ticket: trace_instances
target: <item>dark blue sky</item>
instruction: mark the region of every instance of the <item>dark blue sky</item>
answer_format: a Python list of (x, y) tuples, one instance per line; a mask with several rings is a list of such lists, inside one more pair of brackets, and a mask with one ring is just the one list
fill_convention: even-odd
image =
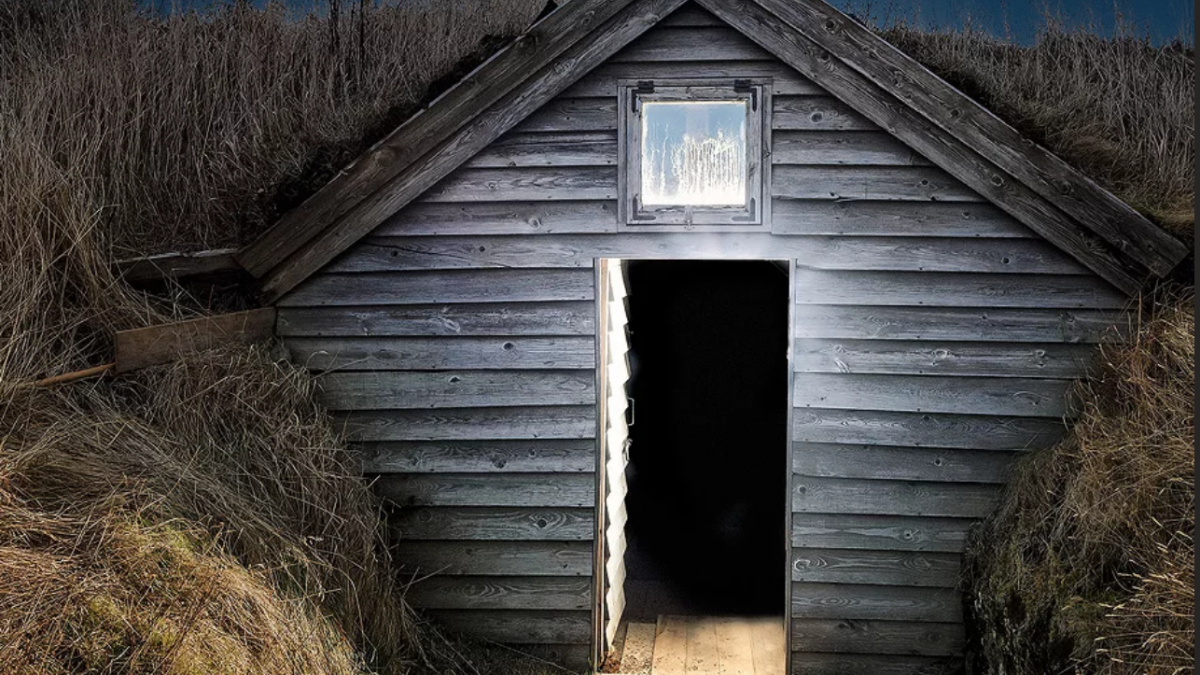
[[(975, 26), (992, 34), (1026, 43), (1032, 40), (1046, 12), (1058, 17), (1067, 25), (1088, 27), (1112, 35), (1120, 15), (1139, 37), (1149, 36), (1156, 44), (1182, 37), (1187, 43), (1194, 43), (1195, 27), (1195, 6), (1191, 0), (831, 0), (839, 8), (886, 23), (903, 20), (925, 28), (962, 27), (968, 20)], [(231, 1), (227, 0), (140, 0), (145, 6), (164, 7), (179, 5), (198, 8)], [(326, 4), (328, 0), (283, 0), (286, 4), (306, 9), (318, 4)], [(428, 0), (387, 0), (392, 3), (423, 2)], [(254, 4), (261, 5), (266, 0), (253, 0)], [(465, 0), (484, 3), (488, 0)]]

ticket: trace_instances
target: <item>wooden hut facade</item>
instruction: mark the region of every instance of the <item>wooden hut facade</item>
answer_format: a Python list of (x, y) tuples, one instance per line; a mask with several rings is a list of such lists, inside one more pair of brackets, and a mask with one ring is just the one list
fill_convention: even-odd
[[(449, 626), (576, 666), (595, 663), (610, 647), (625, 604), (622, 569), (626, 359), (625, 287), (619, 260), (767, 260), (783, 262), (791, 283), (790, 442), (778, 450), (787, 467), (786, 589), (788, 663), (794, 675), (911, 674), (956, 664), (965, 648), (959, 558), (969, 527), (993, 509), (1013, 459), (1062, 437), (1071, 383), (1085, 373), (1099, 337), (1124, 321), (1123, 308), (1148, 279), (1168, 273), (1186, 251), (1137, 213), (865, 29), (819, 0), (570, 0), (400, 128), (238, 257), (279, 309), (276, 331), (298, 362), (321, 374), (324, 399), (362, 453), (364, 470), (395, 505), (400, 561), (430, 578), (413, 587), (411, 601)], [(743, 109), (740, 196), (720, 206), (651, 202), (644, 114), (649, 104), (674, 101), (723, 102)]]

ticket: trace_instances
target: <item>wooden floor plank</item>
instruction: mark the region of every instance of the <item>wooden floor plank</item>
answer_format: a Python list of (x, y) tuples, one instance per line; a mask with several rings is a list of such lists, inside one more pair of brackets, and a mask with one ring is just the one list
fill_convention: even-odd
[(651, 675), (655, 646), (656, 626), (651, 623), (630, 623), (627, 629), (621, 663), (621, 675)]
[(713, 675), (719, 671), (720, 654), (717, 645), (716, 620), (692, 617), (687, 624), (687, 660), (686, 674), (691, 675)]
[(786, 671), (786, 639), (783, 618), (764, 618), (752, 620), (752, 628), (754, 675), (784, 675)]
[(745, 619), (733, 618), (724, 618), (713, 622), (716, 635), (716, 644), (719, 655), (718, 668), (715, 672), (721, 675), (755, 675), (753, 655), (753, 624)]
[(653, 675), (686, 675), (687, 649), (687, 621), (685, 617), (671, 616), (659, 616), (657, 622), (653, 661)]

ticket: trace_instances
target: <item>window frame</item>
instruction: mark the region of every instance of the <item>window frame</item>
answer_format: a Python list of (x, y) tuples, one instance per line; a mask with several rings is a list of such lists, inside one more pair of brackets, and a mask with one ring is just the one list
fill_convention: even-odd
[[(770, 78), (722, 79), (618, 80), (619, 194), (619, 230), (688, 231), (700, 228), (710, 231), (743, 231), (769, 224), (770, 200), (763, 188), (769, 184), (770, 166), (770, 137), (771, 83)], [(746, 207), (702, 206), (646, 206), (641, 203), (642, 184), (642, 102), (706, 101), (728, 101), (743, 100), (749, 102), (746, 129), (747, 187)]]

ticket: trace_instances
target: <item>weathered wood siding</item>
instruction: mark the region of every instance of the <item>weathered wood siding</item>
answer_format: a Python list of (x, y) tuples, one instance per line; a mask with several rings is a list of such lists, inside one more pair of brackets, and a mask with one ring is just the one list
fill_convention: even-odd
[[(577, 664), (589, 656), (593, 637), (597, 429), (595, 259), (600, 258), (767, 258), (792, 260), (795, 287), (791, 643), (794, 674), (912, 673), (932, 662), (959, 657), (964, 644), (957, 573), (968, 527), (992, 508), (1014, 457), (1061, 437), (1070, 381), (1084, 372), (1098, 338), (1118, 320), (1123, 298), (1117, 291), (940, 169), (713, 17), (687, 7), (584, 78), (281, 301), (278, 328), (297, 360), (322, 373), (325, 399), (362, 451), (364, 470), (397, 505), (400, 557), (410, 571), (434, 577), (414, 588), (411, 600), (448, 624)], [(773, 78), (771, 223), (742, 232), (617, 232), (617, 80), (681, 77)]]

